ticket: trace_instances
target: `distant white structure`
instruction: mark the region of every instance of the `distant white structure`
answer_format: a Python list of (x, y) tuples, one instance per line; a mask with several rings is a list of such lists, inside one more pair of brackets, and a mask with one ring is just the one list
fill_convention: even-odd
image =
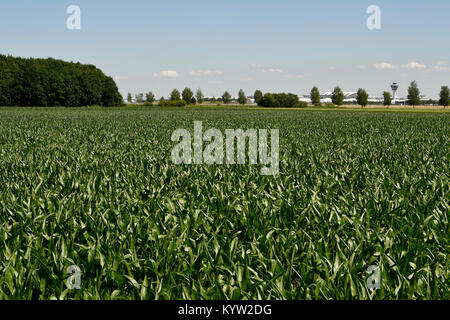
[(130, 103), (127, 98), (124, 98), (123, 100), (124, 104), (136, 104), (137, 102), (138, 101), (134, 98), (133, 97)]
[[(399, 87), (398, 83), (393, 83), (391, 86), (393, 93), (393, 105), (406, 105), (406, 99), (400, 98), (397, 97), (397, 91)], [(357, 103), (357, 92), (344, 92), (344, 104), (353, 104)], [(322, 94), (321, 93), (320, 98), (322, 103), (332, 103), (332, 98), (333, 92), (326, 92)], [(385, 98), (381, 97), (369, 96), (368, 101), (369, 103), (378, 104), (383, 104)], [(300, 97), (300, 100), (311, 104), (311, 98), (309, 93)], [(420, 99), (424, 100), (423, 98)]]
[[(351, 103), (356, 102), (357, 94), (356, 92), (344, 92), (344, 103)], [(331, 92), (326, 92), (322, 94), (321, 93), (320, 98), (322, 103), (332, 103), (332, 99), (333, 93)], [(307, 95), (302, 95), (304, 96), (300, 98), (301, 101), (305, 101), (306, 102), (311, 103), (311, 98), (310, 94)]]
[(391, 88), (393, 92), (393, 104), (395, 105), (397, 102), (397, 91), (399, 87), (398, 83), (393, 83), (391, 86)]

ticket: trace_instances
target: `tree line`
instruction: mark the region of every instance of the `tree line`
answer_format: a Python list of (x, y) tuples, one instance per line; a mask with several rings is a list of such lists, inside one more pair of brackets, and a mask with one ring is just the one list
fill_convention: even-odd
[[(408, 88), (407, 104), (413, 106), (417, 106), (426, 103), (426, 101), (422, 101), (419, 88), (417, 82), (412, 81)], [(333, 89), (331, 100), (333, 105), (342, 106), (344, 102), (344, 94), (340, 87), (338, 86)], [(442, 86), (440, 93), (439, 105), (446, 107), (450, 105), (450, 92), (448, 86)], [(368, 106), (368, 100), (369, 96), (366, 90), (359, 88), (356, 95), (356, 100), (357, 104), (363, 107)], [(311, 99), (311, 103), (315, 106), (321, 106), (321, 102), (320, 93), (317, 87), (313, 87), (310, 94)], [(383, 103), (386, 107), (392, 105), (392, 96), (390, 92), (385, 91), (383, 94)]]
[(93, 105), (108, 106), (106, 107), (123, 105), (123, 99), (114, 80), (106, 75), (99, 69), (92, 65), (87, 65), (59, 60), (51, 58), (46, 59), (22, 58), (0, 55), (0, 106), (63, 106), (72, 107)]
[[(198, 89), (194, 95), (193, 91), (189, 88), (185, 88), (181, 93), (178, 89), (173, 89), (168, 100), (163, 97), (160, 98), (158, 105), (165, 106), (184, 106), (194, 104), (201, 104), (206, 101), (213, 103), (219, 102), (214, 98), (210, 99), (206, 99), (201, 89)], [(149, 92), (145, 94), (145, 100), (143, 93), (136, 94), (135, 99), (136, 103), (143, 103), (146, 105), (152, 105), (156, 101), (155, 96), (153, 92)], [(231, 94), (226, 90), (219, 101), (225, 104), (228, 104), (232, 102), (232, 98)], [(238, 100), (239, 104), (247, 104), (248, 99), (243, 90), (240, 90)], [(133, 101), (133, 97), (131, 93), (128, 93), (127, 97), (127, 101), (132, 104)]]
[[(290, 93), (264, 93), (260, 90), (256, 90), (253, 96), (256, 104), (263, 107), (278, 108), (276, 107), (293, 108), (307, 107), (308, 103), (299, 100), (297, 95)], [(195, 104), (201, 104), (206, 101), (200, 88), (195, 93), (189, 88), (185, 88), (181, 93), (177, 88), (172, 91), (168, 100), (162, 97), (159, 101), (158, 105), (163, 106), (183, 106)], [(416, 106), (431, 102), (445, 107), (450, 105), (449, 90), (449, 86), (442, 86), (441, 88), (439, 101), (422, 101), (417, 82), (413, 80), (408, 89), (407, 105)], [(345, 95), (340, 87), (336, 86), (333, 91), (331, 97), (332, 103), (326, 105), (340, 106), (344, 104)], [(136, 102), (151, 106), (156, 101), (154, 93), (150, 92), (145, 95), (142, 93), (135, 95)], [(363, 107), (368, 105), (369, 95), (366, 90), (359, 88), (356, 94), (356, 103)], [(321, 95), (319, 90), (315, 85), (310, 92), (310, 98), (312, 106), (322, 106), (321, 99)], [(233, 102), (230, 92), (226, 91), (218, 101), (214, 98), (206, 100), (212, 104), (219, 102), (226, 104)], [(393, 102), (393, 98), (390, 92), (385, 91), (383, 94), (383, 105), (390, 106)], [(244, 91), (241, 89), (238, 94), (237, 102), (242, 105), (247, 104), (248, 99)], [(131, 104), (133, 100), (131, 93), (128, 93), (127, 100)]]
[[(220, 102), (225, 104), (229, 104), (233, 102), (233, 98), (229, 92), (225, 91), (219, 99), (213, 98), (206, 100), (200, 88), (195, 93), (189, 88), (185, 88), (181, 93), (177, 88), (172, 91), (168, 100), (163, 97), (159, 100), (158, 106), (183, 106), (197, 104), (201, 104), (206, 101), (212, 103), (212, 104)], [(277, 107), (306, 107), (308, 103), (300, 101), (297, 95), (289, 93), (290, 94), (281, 93), (277, 94), (273, 93), (268, 93), (264, 94), (258, 89), (254, 94), (254, 98), (256, 103), (261, 106), (274, 108)], [(155, 96), (152, 92), (148, 92), (144, 98), (144, 94), (140, 93), (135, 96), (135, 101), (138, 103), (144, 103), (144, 105), (152, 105), (155, 101)], [(243, 90), (240, 89), (236, 100), (240, 105), (244, 105), (248, 103), (248, 98)], [(128, 93), (127, 100), (131, 104), (133, 101), (133, 97), (131, 93)]]
[(287, 93), (267, 93), (263, 95), (261, 91), (257, 90), (255, 93), (255, 102), (260, 106), (270, 108), (294, 108), (307, 107), (307, 103), (303, 101), (300, 101), (298, 96), (294, 94), (290, 93), (286, 94)]
[[(50, 58), (46, 59), (22, 58), (0, 55), (0, 106), (85, 106), (89, 105), (116, 106), (123, 104), (123, 100), (113, 79), (107, 76), (99, 69), (92, 65), (84, 65), (79, 63), (67, 62)], [(255, 101), (259, 106), (272, 108), (281, 107), (306, 107), (307, 103), (299, 100), (297, 95), (290, 93), (263, 93), (257, 89), (254, 94)], [(190, 88), (185, 88), (181, 93), (177, 88), (172, 91), (168, 100), (161, 98), (158, 104), (162, 106), (183, 106), (193, 104), (201, 104), (206, 100), (201, 90), (197, 90), (195, 94)], [(407, 104), (414, 106), (423, 104), (417, 82), (413, 80), (408, 89)], [(345, 95), (338, 85), (333, 91), (331, 99), (333, 105), (339, 106), (343, 104)], [(151, 91), (144, 95), (143, 93), (136, 95), (136, 102), (151, 105), (157, 100)], [(442, 86), (438, 103), (445, 107), (449, 105), (449, 86)], [(360, 88), (357, 93), (356, 102), (363, 107), (367, 105), (369, 96), (365, 89)], [(318, 87), (311, 89), (310, 97), (312, 105), (321, 106), (321, 97)], [(212, 98), (208, 102), (230, 104), (234, 100), (229, 92), (225, 91), (219, 100)], [(248, 98), (242, 88), (238, 94), (237, 102), (242, 105), (247, 104)], [(386, 90), (383, 94), (384, 106), (392, 105), (392, 96)], [(126, 99), (131, 103), (133, 99), (130, 92)]]

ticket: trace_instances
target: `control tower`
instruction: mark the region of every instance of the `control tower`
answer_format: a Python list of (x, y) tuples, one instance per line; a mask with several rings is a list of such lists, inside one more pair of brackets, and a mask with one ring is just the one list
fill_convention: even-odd
[(393, 103), (394, 105), (396, 104), (397, 94), (396, 96), (397, 92), (397, 91), (399, 87), (398, 83), (393, 83), (391, 86), (391, 88), (393, 92)]

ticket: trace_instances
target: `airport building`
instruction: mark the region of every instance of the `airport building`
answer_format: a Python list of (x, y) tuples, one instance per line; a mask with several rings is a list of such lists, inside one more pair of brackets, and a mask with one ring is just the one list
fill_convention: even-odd
[[(397, 97), (397, 91), (400, 86), (396, 83), (391, 84), (392, 92), (392, 105), (406, 105), (406, 99)], [(357, 92), (344, 92), (344, 104), (357, 104)], [(320, 95), (321, 103), (325, 104), (328, 103), (332, 103), (332, 98), (333, 92), (326, 92)], [(384, 97), (379, 97), (369, 96), (368, 100), (369, 104), (384, 104)], [(300, 100), (311, 104), (311, 98), (310, 94), (301, 96)], [(424, 100), (428, 98), (423, 97)]]

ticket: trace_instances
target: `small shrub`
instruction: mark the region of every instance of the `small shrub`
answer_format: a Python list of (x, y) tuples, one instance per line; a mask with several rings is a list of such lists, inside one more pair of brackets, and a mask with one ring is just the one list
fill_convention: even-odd
[(304, 101), (299, 101), (298, 106), (298, 108), (306, 108), (308, 107), (308, 103)]
[(186, 101), (182, 100), (171, 100), (167, 101), (165, 100), (161, 100), (159, 104), (159, 106), (172, 107), (183, 107), (187, 105)]

